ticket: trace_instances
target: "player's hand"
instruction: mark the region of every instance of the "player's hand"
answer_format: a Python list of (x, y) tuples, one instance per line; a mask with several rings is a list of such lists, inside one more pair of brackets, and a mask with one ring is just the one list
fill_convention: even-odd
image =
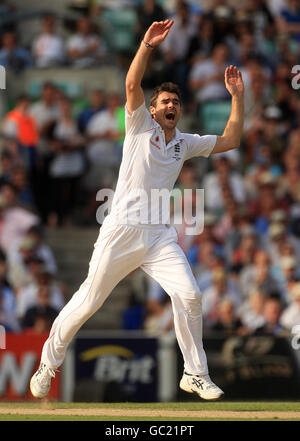
[(236, 66), (231, 66), (226, 68), (225, 73), (225, 85), (227, 89), (232, 96), (243, 96), (244, 92), (244, 85), (241, 72), (238, 70)]
[(148, 29), (144, 36), (144, 42), (148, 43), (153, 47), (157, 46), (162, 43), (168, 34), (170, 29), (172, 26), (175, 20), (171, 20), (167, 19), (168, 20), (157, 22), (153, 22), (152, 24)]

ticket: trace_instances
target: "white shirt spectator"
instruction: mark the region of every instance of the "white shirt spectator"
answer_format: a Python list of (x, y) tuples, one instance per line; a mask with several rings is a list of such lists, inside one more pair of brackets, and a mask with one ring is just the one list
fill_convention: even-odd
[(290, 330), (295, 326), (300, 324), (300, 303), (299, 301), (297, 302), (292, 302), (283, 312), (281, 317), (280, 322), (284, 327)]
[(295, 326), (300, 324), (300, 284), (298, 281), (292, 288), (290, 293), (292, 298), (292, 301), (283, 312), (280, 319), (280, 323), (286, 328), (290, 330)]
[(248, 328), (253, 331), (258, 328), (262, 327), (265, 323), (265, 320), (261, 310), (261, 312), (260, 312), (254, 309), (253, 305), (251, 304), (251, 300), (250, 298), (243, 302), (243, 303), (239, 309), (238, 314), (243, 324)]
[[(34, 282), (19, 290), (17, 298), (16, 311), (17, 317), (20, 318), (24, 317), (27, 310), (32, 307), (36, 305), (37, 301), (38, 289), (39, 291), (38, 285)], [(63, 308), (64, 304), (65, 304), (64, 297), (60, 289), (54, 284), (51, 285), (51, 291), (50, 306), (59, 311)]]
[[(219, 183), (219, 179), (217, 173), (214, 172), (207, 174), (203, 181), (204, 192), (205, 196), (205, 204), (208, 211), (222, 209), (224, 206), (224, 201), (221, 189)], [(243, 203), (246, 199), (246, 195), (244, 186), (244, 182), (242, 177), (239, 173), (235, 172), (230, 172), (229, 182), (231, 190), (233, 194), (234, 199), (239, 203)]]
[(72, 59), (72, 64), (76, 67), (83, 68), (91, 66), (97, 64), (103, 57), (106, 53), (106, 46), (104, 42), (96, 34), (92, 34), (85, 36), (79, 33), (78, 33), (70, 37), (67, 43), (67, 50), (69, 54), (70, 51), (77, 50), (83, 52), (87, 51), (89, 48), (94, 47), (88, 54), (83, 55), (76, 58)]
[(213, 314), (215, 309), (220, 302), (224, 300), (230, 300), (236, 309), (240, 306), (241, 302), (240, 296), (236, 290), (232, 289), (228, 283), (225, 289), (220, 296), (219, 296), (217, 291), (214, 286), (208, 288), (203, 291), (202, 302), (202, 306), (203, 316), (209, 318)]
[[(228, 99), (229, 96), (224, 84), (224, 80), (219, 79), (211, 82), (200, 88), (196, 92), (196, 99), (199, 103), (207, 101), (214, 101)], [(224, 65), (221, 69), (217, 67), (213, 60), (207, 60), (196, 63), (191, 70), (189, 79), (193, 81), (194, 80), (208, 80), (218, 74), (222, 74), (224, 77), (224, 73), (226, 66)]]
[[(83, 173), (85, 165), (84, 158), (81, 151), (76, 150), (66, 152), (61, 152), (56, 155), (52, 162), (50, 166), (49, 172), (51, 176), (55, 178), (62, 177), (74, 177), (79, 176)], [(79, 133), (77, 127), (75, 123), (65, 124), (62, 119), (56, 126), (54, 130), (54, 136), (57, 140), (70, 142), (78, 137)]]
[(49, 122), (54, 121), (58, 121), (60, 116), (59, 107), (55, 104), (48, 106), (42, 101), (38, 101), (31, 106), (30, 111), (31, 114), (35, 119), (39, 129)]
[(107, 109), (102, 111), (98, 112), (93, 116), (88, 124), (86, 132), (88, 136), (103, 135), (103, 139), (96, 140), (91, 142), (88, 147), (88, 156), (91, 162), (101, 162), (109, 164), (116, 164), (119, 160), (118, 156), (116, 153), (116, 141), (110, 139), (104, 136), (106, 132), (110, 131), (114, 132), (118, 132), (119, 130), (117, 118), (113, 115)]
[(187, 23), (184, 27), (181, 22), (175, 20), (174, 24), (170, 30), (168, 38), (163, 41), (161, 48), (163, 52), (171, 53), (175, 60), (180, 60), (184, 59), (188, 52), (191, 39), (197, 32), (197, 25), (195, 21), (190, 17)]
[(28, 230), (31, 226), (39, 224), (40, 221), (38, 217), (30, 212), (20, 207), (13, 207), (4, 209), (2, 216), (1, 222), (0, 241), (0, 245), (5, 252), (7, 252), (15, 246), (24, 236)]
[(37, 67), (44, 68), (49, 67), (54, 65), (58, 65), (62, 63), (64, 59), (64, 47), (62, 38), (54, 34), (43, 33), (34, 40), (33, 47), (33, 52), (36, 62)]

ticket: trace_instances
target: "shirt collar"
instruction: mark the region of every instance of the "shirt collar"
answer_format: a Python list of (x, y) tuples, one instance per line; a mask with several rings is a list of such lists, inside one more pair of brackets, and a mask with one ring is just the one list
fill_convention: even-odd
[[(172, 139), (168, 144), (167, 147), (170, 147), (178, 143), (184, 139), (184, 137), (183, 135), (177, 127), (175, 129), (175, 135)], [(158, 123), (154, 120), (153, 120), (155, 127), (159, 128), (159, 129), (163, 134), (163, 130), (159, 123)]]
[(177, 144), (184, 139), (183, 135), (182, 134), (179, 130), (179, 129), (176, 128), (175, 131), (175, 135), (169, 143), (168, 142), (167, 148), (172, 147), (172, 146)]

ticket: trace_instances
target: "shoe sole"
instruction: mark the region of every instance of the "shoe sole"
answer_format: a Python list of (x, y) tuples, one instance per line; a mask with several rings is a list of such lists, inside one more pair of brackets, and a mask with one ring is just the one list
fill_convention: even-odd
[(206, 398), (202, 396), (201, 395), (201, 394), (197, 392), (190, 389), (185, 389), (180, 383), (179, 388), (188, 393), (197, 395), (198, 396), (202, 399), (206, 401), (217, 401), (222, 400), (225, 394), (223, 392), (219, 397), (211, 398)]

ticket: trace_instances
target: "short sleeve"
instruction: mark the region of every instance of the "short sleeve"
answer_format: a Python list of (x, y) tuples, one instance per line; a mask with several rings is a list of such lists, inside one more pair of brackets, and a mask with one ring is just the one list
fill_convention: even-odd
[(142, 133), (153, 128), (153, 119), (150, 114), (146, 107), (145, 102), (130, 114), (129, 113), (125, 104), (125, 126), (126, 134), (135, 134)]
[(197, 134), (184, 134), (184, 138), (187, 143), (187, 148), (185, 157), (185, 161), (194, 157), (201, 156), (208, 157), (211, 153), (216, 143), (217, 139), (217, 135), (207, 135), (201, 136)]

